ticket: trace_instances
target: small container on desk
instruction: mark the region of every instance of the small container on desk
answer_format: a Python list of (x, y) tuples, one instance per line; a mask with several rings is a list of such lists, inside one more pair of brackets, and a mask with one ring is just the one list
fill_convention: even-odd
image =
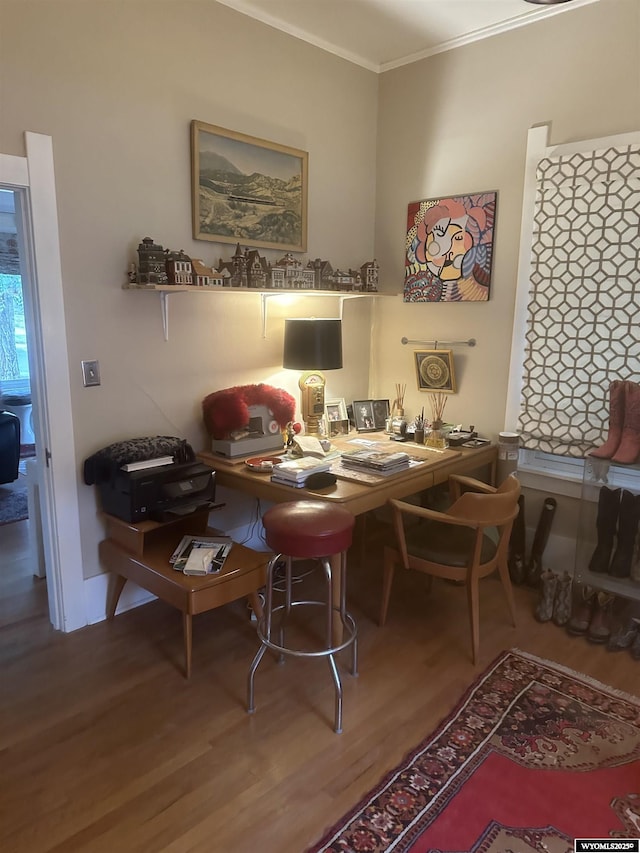
[(443, 428), (442, 422), (437, 420), (432, 423), (431, 431), (426, 435), (425, 446), (438, 450), (447, 450), (449, 445), (446, 431)]

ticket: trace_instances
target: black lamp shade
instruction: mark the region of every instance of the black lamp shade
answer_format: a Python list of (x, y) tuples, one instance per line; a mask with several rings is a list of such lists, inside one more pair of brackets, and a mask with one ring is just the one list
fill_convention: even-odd
[(304, 370), (328, 370), (342, 368), (342, 353), (341, 320), (337, 319), (285, 319), (283, 367), (291, 369)]

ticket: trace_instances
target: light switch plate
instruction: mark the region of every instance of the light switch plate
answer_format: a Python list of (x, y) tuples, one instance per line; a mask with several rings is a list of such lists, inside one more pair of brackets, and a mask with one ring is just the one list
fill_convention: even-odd
[(97, 360), (83, 360), (81, 363), (82, 366), (83, 380), (84, 387), (97, 386), (101, 385), (99, 363)]

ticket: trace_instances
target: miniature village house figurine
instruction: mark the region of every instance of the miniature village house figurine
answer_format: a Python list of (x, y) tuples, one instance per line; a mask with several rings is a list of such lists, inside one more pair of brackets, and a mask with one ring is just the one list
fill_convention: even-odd
[(231, 259), (225, 262), (221, 257), (217, 268), (207, 266), (202, 260), (189, 257), (183, 250), (175, 251), (164, 248), (146, 236), (138, 246), (138, 268), (131, 264), (128, 273), (129, 284), (135, 284), (239, 288), (262, 290), (282, 290), (354, 292), (377, 292), (379, 268), (375, 259), (362, 265), (358, 269), (345, 271), (333, 268), (329, 261), (318, 258), (305, 264), (290, 252), (272, 264), (256, 250), (243, 247), (238, 243)]
[(215, 268), (206, 266), (202, 260), (193, 258), (191, 259), (193, 278), (193, 285), (200, 287), (222, 287), (224, 282), (224, 278)]
[(168, 285), (193, 285), (192, 261), (181, 249), (178, 253), (167, 250), (165, 265)]
[(152, 238), (146, 236), (138, 246), (138, 283), (143, 284), (167, 284), (167, 276), (165, 264), (165, 255), (164, 248), (159, 244), (155, 244)]

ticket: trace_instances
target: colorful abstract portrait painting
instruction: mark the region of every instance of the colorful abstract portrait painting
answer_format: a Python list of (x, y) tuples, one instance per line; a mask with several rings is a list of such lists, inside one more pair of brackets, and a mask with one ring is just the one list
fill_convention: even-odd
[(495, 191), (412, 202), (408, 205), (404, 293), (404, 302), (433, 302), (488, 301), (490, 291), (497, 193)]

